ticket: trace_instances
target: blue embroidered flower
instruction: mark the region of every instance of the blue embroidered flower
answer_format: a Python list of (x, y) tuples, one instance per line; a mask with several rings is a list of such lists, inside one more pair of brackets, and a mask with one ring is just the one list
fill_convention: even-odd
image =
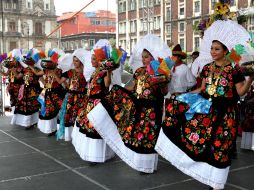
[(221, 86), (217, 88), (217, 91), (218, 95), (219, 95), (221, 96), (225, 94), (224, 88)]

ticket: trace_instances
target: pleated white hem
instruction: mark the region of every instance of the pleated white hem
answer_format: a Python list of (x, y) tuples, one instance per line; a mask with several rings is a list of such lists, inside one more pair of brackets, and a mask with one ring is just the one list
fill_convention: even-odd
[(226, 182), (229, 170), (229, 167), (228, 167), (224, 169), (220, 169), (210, 165), (204, 162), (198, 162), (193, 160), (167, 138), (162, 129), (161, 129), (157, 143), (155, 147), (155, 150), (163, 157), (184, 173), (205, 184), (217, 189), (223, 189)]
[(13, 117), (11, 123), (15, 125), (19, 125), (21, 126), (28, 127), (37, 123), (38, 123), (39, 115), (39, 114), (40, 113), (36, 112), (31, 115), (13, 114), (15, 115)]
[(71, 136), (72, 137), (73, 126), (69, 126), (71, 127), (65, 127), (64, 140), (67, 141), (71, 141), (72, 140)]
[(158, 154), (155, 153), (151, 154), (143, 154), (137, 153), (125, 146), (115, 124), (111, 118), (106, 110), (100, 102), (99, 104), (92, 109), (88, 114), (88, 118), (96, 130), (102, 137), (114, 152), (126, 163), (131, 167), (136, 170), (142, 172), (149, 173), (153, 173), (157, 168), (158, 158)]
[(79, 133), (79, 129), (75, 124), (72, 134), (72, 142), (75, 148), (75, 149), (80, 156), (82, 160), (93, 162), (104, 162), (114, 157), (115, 154), (105, 142), (103, 139), (96, 139), (90, 138), (80, 132)]
[(43, 120), (39, 119), (38, 122), (38, 129), (43, 133), (48, 134), (53, 132), (57, 130), (57, 115), (55, 118), (48, 120)]
[(254, 133), (250, 132), (245, 132), (243, 131), (242, 133), (241, 146), (242, 149), (247, 149), (254, 150)]

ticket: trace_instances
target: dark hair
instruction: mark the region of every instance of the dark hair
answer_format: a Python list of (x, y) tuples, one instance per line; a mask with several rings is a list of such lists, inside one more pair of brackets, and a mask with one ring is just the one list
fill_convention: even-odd
[(224, 51), (228, 51), (229, 52), (228, 48), (221, 42), (218, 40), (213, 40), (212, 43), (216, 43), (214, 42), (220, 43), (222, 47), (224, 50)]
[(147, 52), (152, 58), (153, 56), (147, 49), (143, 49), (143, 51)]
[(199, 56), (199, 51), (194, 51), (191, 55), (193, 56), (194, 55)]

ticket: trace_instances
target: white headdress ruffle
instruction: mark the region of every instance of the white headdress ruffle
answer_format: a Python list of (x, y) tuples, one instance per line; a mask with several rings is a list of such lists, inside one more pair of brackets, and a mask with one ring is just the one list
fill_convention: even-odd
[(212, 43), (213, 40), (217, 40), (224, 44), (228, 49), (230, 52), (232, 48), (233, 48), (238, 44), (240, 44), (245, 45), (250, 38), (250, 36), (246, 29), (240, 25), (236, 22), (231, 20), (217, 20), (205, 31), (200, 47), (200, 54), (198, 58), (196, 59), (192, 65), (192, 72), (196, 77), (198, 73), (198, 71), (202, 71), (203, 66), (207, 64), (212, 62), (213, 60), (211, 56), (210, 51)]
[(172, 55), (172, 52), (165, 42), (160, 38), (157, 36), (153, 34), (149, 34), (145, 36), (134, 46), (130, 59), (130, 65), (132, 68), (134, 73), (136, 69), (143, 66), (142, 59), (142, 53), (144, 49), (146, 49), (151, 53), (155, 60), (156, 59), (161, 58), (163, 59)]

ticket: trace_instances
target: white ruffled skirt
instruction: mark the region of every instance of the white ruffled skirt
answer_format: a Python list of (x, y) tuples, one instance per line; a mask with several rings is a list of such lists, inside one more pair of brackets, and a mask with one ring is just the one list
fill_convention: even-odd
[(79, 129), (75, 124), (72, 134), (72, 143), (76, 151), (80, 156), (82, 160), (93, 162), (104, 162), (114, 157), (115, 154), (114, 153), (105, 142), (103, 139), (95, 139), (88, 137), (84, 134), (80, 132), (79, 133)]
[(55, 118), (48, 120), (43, 120), (39, 119), (38, 122), (38, 128), (42, 133), (49, 134), (57, 130), (57, 115)]
[(40, 113), (36, 112), (34, 113), (31, 115), (30, 115), (14, 114), (12, 118), (11, 124), (15, 125), (19, 125), (24, 127), (28, 127), (37, 123), (38, 123), (39, 115), (39, 114)]
[(198, 162), (193, 160), (180, 149), (173, 143), (172, 143), (164, 133), (162, 129), (161, 129), (155, 148), (156, 151), (173, 165), (177, 168), (184, 173), (205, 184), (217, 189), (223, 189), (226, 182), (229, 170), (229, 167), (228, 167), (224, 169), (220, 169), (210, 165), (204, 162)]
[(117, 129), (117, 127), (114, 122), (109, 115), (107, 111), (100, 102), (99, 104), (94, 107), (87, 115), (89, 120), (92, 124), (96, 130), (110, 147), (121, 159), (131, 167), (136, 170), (142, 172), (149, 173), (153, 173), (157, 168), (158, 158), (158, 154), (155, 153), (151, 154), (145, 154), (137, 153), (130, 149), (131, 148), (126, 147)]

